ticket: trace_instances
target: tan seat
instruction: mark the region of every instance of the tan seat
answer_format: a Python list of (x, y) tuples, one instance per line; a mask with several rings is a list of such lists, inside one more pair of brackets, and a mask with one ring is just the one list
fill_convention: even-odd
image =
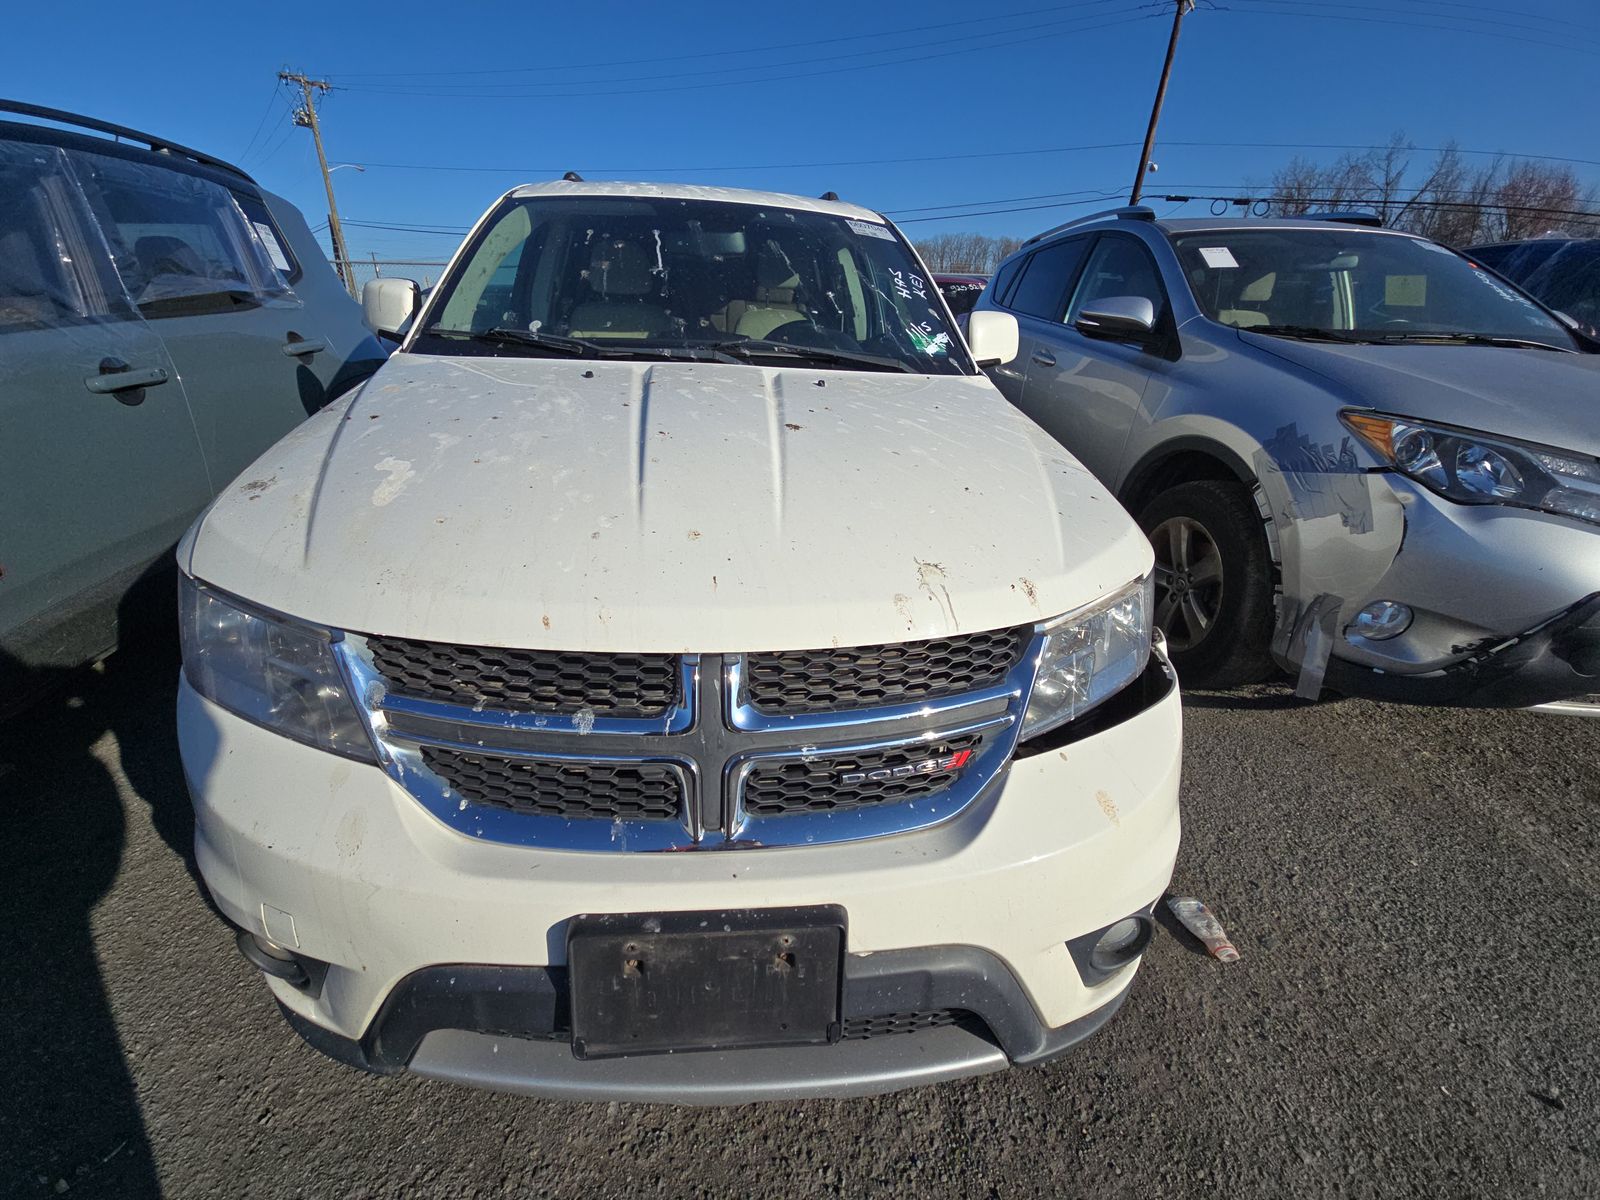
[(730, 302), (714, 321), (723, 331), (751, 338), (764, 338), (783, 325), (807, 319), (794, 299), (800, 283), (799, 276), (775, 244), (769, 240), (758, 249), (755, 263), (756, 283), (754, 300), (737, 299)]
[[(1267, 313), (1255, 308), (1219, 309), (1217, 320), (1224, 324), (1244, 328), (1264, 326), (1273, 323)], [(1276, 282), (1276, 272), (1269, 272), (1247, 285), (1241, 290), (1238, 300), (1239, 304), (1264, 304), (1271, 300)]]
[(587, 280), (592, 299), (576, 306), (570, 315), (568, 333), (574, 337), (594, 339), (616, 338), (643, 339), (661, 336), (671, 330), (671, 320), (661, 306), (646, 299), (653, 290), (652, 259), (639, 245), (625, 241), (607, 241), (593, 249)]

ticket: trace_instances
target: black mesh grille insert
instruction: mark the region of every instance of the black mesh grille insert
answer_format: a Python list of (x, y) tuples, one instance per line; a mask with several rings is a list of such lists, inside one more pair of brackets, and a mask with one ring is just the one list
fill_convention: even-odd
[(960, 1010), (945, 1009), (929, 1011), (895, 1013), (848, 1019), (843, 1022), (842, 1040), (863, 1040), (876, 1037), (917, 1032), (976, 1020), (970, 1014)]
[(431, 747), (422, 748), (423, 761), (465, 800), (524, 813), (565, 817), (637, 820), (672, 820), (678, 818), (683, 802), (681, 774), (671, 766), (655, 763), (564, 762), (502, 757)]
[(961, 694), (999, 683), (1021, 658), (1027, 642), (1027, 630), (1015, 629), (915, 642), (837, 649), (751, 654), (744, 661), (748, 704), (766, 714), (822, 712), (912, 702)]
[(586, 708), (607, 716), (650, 718), (664, 715), (679, 702), (678, 660), (674, 655), (600, 654), (465, 646), (372, 635), (366, 641), (375, 665), (393, 691), (410, 696), (450, 703), (531, 712), (574, 713)]
[(981, 747), (981, 735), (965, 735), (933, 742), (919, 742), (884, 750), (758, 765), (749, 772), (744, 784), (743, 805), (751, 815), (768, 816), (839, 811), (897, 802), (940, 792), (950, 786), (971, 763)]

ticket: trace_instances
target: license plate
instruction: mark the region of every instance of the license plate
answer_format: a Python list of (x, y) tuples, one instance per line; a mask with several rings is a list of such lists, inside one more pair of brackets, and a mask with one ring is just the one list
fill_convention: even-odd
[(569, 923), (567, 957), (574, 1055), (586, 1058), (691, 1050), (830, 1043), (838, 1040), (845, 913), (835, 905), (816, 908), (695, 913), (580, 915)]

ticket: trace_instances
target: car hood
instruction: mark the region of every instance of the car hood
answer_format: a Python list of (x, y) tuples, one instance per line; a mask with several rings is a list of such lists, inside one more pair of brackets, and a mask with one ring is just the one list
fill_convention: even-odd
[(1461, 345), (1341, 345), (1295, 341), (1268, 335), (1241, 333), (1243, 339), (1277, 357), (1292, 362), (1342, 386), (1350, 404), (1600, 455), (1600, 355), (1570, 354), (1539, 350)]
[(180, 559), (196, 577), (262, 605), (335, 628), (472, 644), (648, 652), (818, 648), (923, 638), (1027, 623), (1086, 605), (1148, 571), (1151, 551), (1126, 513), (1074, 459), (1002, 399), (985, 378), (705, 365), (400, 355), (393, 357), (353, 399), (306, 421), (228, 487), (180, 547)]

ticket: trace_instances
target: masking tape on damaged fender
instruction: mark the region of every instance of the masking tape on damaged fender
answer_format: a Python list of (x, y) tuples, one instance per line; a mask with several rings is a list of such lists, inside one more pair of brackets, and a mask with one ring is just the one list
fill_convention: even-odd
[(1268, 501), (1277, 535), (1281, 581), (1272, 646), (1273, 655), (1296, 676), (1296, 694), (1306, 699), (1318, 697), (1339, 630), (1340, 616), (1347, 598), (1366, 597), (1391, 566), (1405, 535), (1405, 516), (1403, 506), (1381, 477), (1361, 466), (1351, 437), (1319, 445), (1292, 423), (1279, 428), (1255, 455), (1253, 464)]

